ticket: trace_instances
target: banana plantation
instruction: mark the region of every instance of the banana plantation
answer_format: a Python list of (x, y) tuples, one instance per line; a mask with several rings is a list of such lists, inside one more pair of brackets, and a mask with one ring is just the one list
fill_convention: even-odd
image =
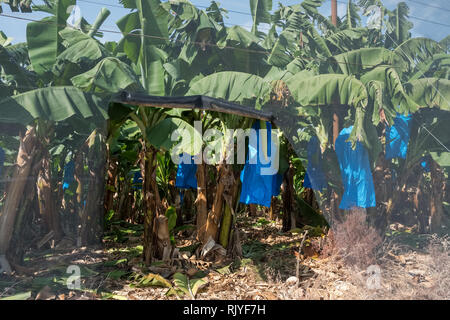
[[(384, 6), (382, 0), (345, 0), (346, 14), (332, 18), (319, 13), (326, 0), (304, 0), (289, 6), (266, 0), (249, 0), (251, 28), (226, 24), (227, 4), (211, 1), (209, 7), (198, 7), (189, 1), (119, 0), (128, 13), (115, 22), (120, 32), (103, 25), (111, 11), (101, 7), (94, 22), (77, 15), (77, 0), (1, 1), (0, 19), (7, 23), (16, 12), (46, 13), (45, 19), (27, 19), (25, 43), (13, 42), (5, 28), (0, 35), (0, 299), (78, 299), (227, 299), (220, 292), (241, 286), (233, 282), (242, 270), (254, 270), (255, 283), (265, 282), (265, 288), (232, 293), (231, 299), (287, 299), (295, 296), (280, 293), (283, 287), (299, 289), (319, 281), (310, 264), (326, 260), (331, 247), (348, 245), (330, 265), (351, 261), (364, 270), (379, 261), (363, 257), (352, 259), (352, 250), (364, 242), (360, 237), (373, 236), (368, 242), (398, 258), (401, 254), (386, 245), (393, 242), (419, 250), (434, 237), (447, 238), (450, 226), (450, 36), (440, 41), (412, 36), (408, 4), (400, 1), (393, 11)], [(106, 33), (120, 33), (120, 41), (103, 41)], [(364, 217), (349, 227), (350, 216)], [(278, 287), (270, 281), (277, 277)]]

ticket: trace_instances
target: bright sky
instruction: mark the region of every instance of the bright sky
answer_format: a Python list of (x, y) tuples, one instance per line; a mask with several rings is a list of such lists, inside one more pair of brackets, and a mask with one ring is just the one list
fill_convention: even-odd
[[(404, 0), (410, 8), (411, 21), (415, 24), (412, 32), (414, 37), (423, 36), (436, 40), (440, 40), (450, 34), (450, 23), (448, 18), (450, 13), (450, 0)], [(78, 5), (84, 18), (91, 23), (94, 21), (99, 11), (103, 7), (107, 7), (111, 12), (111, 14), (102, 26), (102, 29), (113, 30), (118, 30), (115, 22), (130, 10), (117, 7), (110, 7), (120, 5), (118, 0), (78, 0)], [(14, 38), (14, 43), (26, 41), (26, 24), (29, 22), (0, 16), (0, 30), (4, 32), (7, 36)], [(249, 0), (218, 0), (225, 9), (250, 13), (249, 4)], [(226, 21), (227, 24), (235, 24), (250, 28), (252, 23), (252, 17), (248, 15), (233, 12), (229, 12)], [(28, 13), (11, 13), (10, 9), (8, 5), (3, 4), (3, 13), (21, 17), (39, 20), (47, 14), (38, 12)], [(285, 5), (289, 5), (300, 3), (300, 0), (274, 0), (274, 10), (278, 7), (278, 3)], [(346, 9), (346, 0), (338, 0), (338, 15), (342, 17), (345, 13)], [(329, 16), (331, 11), (330, 5), (332, 1), (328, 0), (324, 4), (320, 10), (323, 15)], [(381, 0), (389, 9), (393, 9), (402, 0)], [(117, 34), (105, 33), (102, 41), (119, 40), (121, 36)], [(211, 0), (190, 0), (193, 4), (201, 6), (209, 6)], [(428, 20), (429, 22), (423, 21), (418, 19)], [(42, 3), (38, 0), (34, 3)], [(264, 29), (264, 25), (259, 28)]]

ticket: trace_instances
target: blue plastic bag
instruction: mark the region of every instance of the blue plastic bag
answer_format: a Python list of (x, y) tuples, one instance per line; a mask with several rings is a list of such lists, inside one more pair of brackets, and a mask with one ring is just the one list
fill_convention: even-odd
[(71, 183), (72, 184), (75, 180), (74, 175), (75, 165), (74, 167), (74, 162), (75, 161), (71, 160), (64, 166), (64, 171), (63, 186), (63, 190), (68, 189)]
[(307, 153), (308, 163), (304, 180), (303, 186), (307, 188), (311, 188), (315, 190), (321, 190), (327, 187), (326, 177), (321, 167), (321, 155), (320, 144), (319, 139), (315, 136), (313, 136), (308, 143), (307, 149)]
[[(267, 175), (261, 174), (261, 168), (270, 168), (271, 163), (263, 164), (260, 160), (260, 136), (259, 138), (260, 121), (256, 121), (253, 127), (257, 133), (256, 146), (253, 141), (250, 140), (247, 160), (241, 173), (240, 178), (242, 183), (242, 187), (240, 197), (240, 202), (247, 204), (258, 204), (270, 208), (272, 196), (278, 196), (280, 191), (280, 187), (283, 179), (282, 175), (278, 173), (271, 175)], [(271, 157), (271, 131), (272, 127), (270, 122), (266, 122), (267, 136), (267, 155)], [(255, 163), (250, 163), (249, 158), (253, 160)]]
[(420, 161), (421, 161), (421, 166), (423, 169), (425, 173), (429, 173), (431, 170), (431, 169), (426, 158), (424, 157), (422, 157)]
[(141, 190), (142, 188), (143, 179), (142, 178), (141, 171), (139, 170), (134, 173), (133, 180), (133, 187), (131, 187), (135, 190)]
[(177, 169), (176, 181), (175, 185), (177, 188), (188, 189), (190, 188), (195, 189), (197, 188), (197, 179), (196, 175), (197, 169), (197, 164), (195, 164), (193, 160), (194, 156), (191, 156), (191, 163), (186, 163), (180, 162)]
[(348, 139), (353, 127), (343, 129), (336, 140), (335, 149), (339, 163), (344, 187), (344, 192), (342, 200), (339, 207), (341, 209), (350, 209), (353, 207), (359, 207), (364, 208), (376, 206), (375, 194), (372, 174), (371, 172), (368, 152), (359, 141), (353, 151), (351, 143), (345, 141)]
[(394, 119), (394, 125), (386, 128), (386, 134), (385, 132), (386, 142), (386, 151), (385, 158), (387, 159), (400, 158), (405, 159), (406, 157), (410, 135), (412, 115), (406, 116), (402, 114), (397, 113), (397, 115)]
[(4, 164), (5, 158), (5, 154), (4, 150), (0, 147), (0, 178), (1, 176)]

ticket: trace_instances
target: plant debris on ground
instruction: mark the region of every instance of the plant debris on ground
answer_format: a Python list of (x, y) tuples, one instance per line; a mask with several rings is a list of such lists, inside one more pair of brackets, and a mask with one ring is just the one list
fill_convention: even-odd
[[(146, 268), (142, 259), (142, 231), (138, 225), (118, 224), (115, 233), (130, 235), (125, 239), (109, 234), (104, 237), (103, 246), (96, 248), (85, 248), (49, 249), (26, 257), (25, 265), (18, 274), (0, 277), (0, 299), (46, 299), (55, 300), (102, 299), (134, 300), (151, 299), (214, 299), (259, 300), (300, 299), (450, 299), (450, 289), (448, 264), (450, 260), (447, 239), (430, 236), (415, 235), (394, 229), (392, 235), (386, 237), (379, 251), (376, 263), (367, 269), (347, 264), (338, 255), (322, 254), (329, 237), (325, 234), (303, 238), (308, 227), (283, 233), (279, 222), (257, 223), (262, 219), (257, 217), (244, 217), (239, 223), (241, 234), (243, 257), (236, 259), (226, 259), (218, 263), (202, 264), (192, 258), (193, 263), (157, 262)], [(177, 239), (177, 245), (186, 260), (195, 252), (195, 240), (190, 236)], [(78, 266), (81, 272), (79, 288), (69, 289), (67, 283), (71, 284), (69, 266)], [(305, 240), (300, 255), (298, 253), (302, 240)], [(416, 236), (416, 242), (410, 242)], [(297, 259), (299, 264), (297, 277)]]

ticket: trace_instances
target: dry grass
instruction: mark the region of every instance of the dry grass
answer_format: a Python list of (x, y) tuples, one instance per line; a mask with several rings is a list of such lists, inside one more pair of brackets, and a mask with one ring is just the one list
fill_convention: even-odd
[(358, 212), (353, 212), (342, 222), (335, 226), (334, 231), (325, 246), (321, 259), (310, 259), (302, 262), (314, 272), (314, 277), (300, 281), (302, 296), (294, 295), (300, 291), (285, 286), (283, 297), (295, 299), (329, 299), (368, 300), (375, 299), (398, 300), (409, 300), (413, 299), (434, 300), (450, 299), (450, 241), (447, 237), (441, 238), (434, 235), (429, 237), (429, 243), (425, 250), (418, 250), (396, 244), (381, 241), (375, 231), (366, 224), (365, 214)]
[(342, 222), (336, 223), (330, 232), (322, 253), (323, 257), (331, 257), (335, 260), (341, 260), (348, 266), (355, 266), (359, 268), (366, 268), (375, 263), (376, 259), (377, 251), (382, 241), (379, 235), (374, 228), (370, 227), (367, 222), (367, 216), (364, 210), (353, 209), (343, 220)]
[(429, 276), (433, 281), (432, 285), (428, 288), (418, 290), (417, 295), (425, 299), (441, 300), (440, 299), (450, 300), (450, 241), (449, 237), (441, 238), (434, 236), (431, 240), (427, 250), (429, 255), (424, 262), (424, 264), (427, 270), (426, 276)]

